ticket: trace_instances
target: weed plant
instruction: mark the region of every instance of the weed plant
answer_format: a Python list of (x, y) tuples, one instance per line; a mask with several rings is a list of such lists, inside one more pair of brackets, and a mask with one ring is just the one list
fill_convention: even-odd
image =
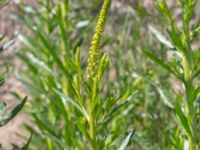
[[(80, 44), (81, 35), (73, 31), (76, 22), (71, 21), (71, 16), (76, 10), (70, 6), (68, 1), (64, 1), (60, 3), (54, 2), (42, 2), (38, 1), (38, 4), (43, 3), (42, 7), (46, 13), (43, 12), (43, 16), (37, 17), (33, 19), (39, 19), (43, 17), (43, 22), (35, 25), (28, 17), (19, 20), (35, 33), (35, 38), (27, 38), (21, 34), (19, 37), (29, 51), (18, 54), (27, 66), (23, 73), (16, 75), (27, 87), (32, 96), (32, 100), (29, 105), (28, 111), (33, 115), (32, 121), (39, 129), (39, 131), (30, 125), (25, 126), (36, 135), (32, 142), (32, 148), (53, 149), (89, 149), (93, 150), (102, 149), (114, 149), (118, 148), (122, 150), (127, 146), (134, 132), (133, 125), (128, 128), (123, 128), (123, 132), (117, 132), (117, 120), (118, 116), (131, 102), (136, 92), (132, 90), (132, 92), (124, 95), (114, 94), (111, 91), (105, 94), (101, 92), (103, 89), (103, 83), (101, 80), (109, 65), (108, 55), (101, 50), (101, 39), (110, 5), (111, 0), (105, 0), (100, 11), (91, 45), (88, 51), (84, 51)], [(81, 60), (81, 52), (84, 57), (86, 53), (89, 53), (88, 57), (88, 61)], [(38, 10), (31, 8), (30, 15), (39, 14)], [(53, 9), (53, 13), (48, 11)]]
[[(194, 23), (193, 19), (198, 0), (179, 0), (175, 7), (182, 10), (181, 21), (182, 25), (175, 19), (174, 9), (169, 7), (165, 0), (154, 2), (157, 11), (154, 15), (143, 7), (144, 1), (139, 1), (137, 6), (131, 3), (126, 14), (111, 14), (108, 20), (111, 25), (107, 24), (111, 31), (104, 32), (106, 36), (102, 36), (111, 1), (105, 0), (103, 4), (98, 0), (91, 4), (78, 1), (45, 1), (37, 0), (35, 8), (22, 2), (19, 16), (16, 20), (25, 26), (32, 36), (20, 34), (19, 37), (24, 45), (19, 55), (26, 67), (16, 75), (26, 86), (31, 97), (27, 111), (32, 117), (32, 122), (26, 125), (27, 129), (35, 134), (31, 144), (32, 149), (106, 149), (142, 149), (146, 150), (153, 149), (180, 149), (199, 150), (199, 144), (199, 82), (199, 48), (194, 48), (195, 42), (199, 40), (199, 20)], [(90, 47), (88, 45), (96, 18), (89, 16), (98, 10), (102, 5)], [(180, 89), (176, 91), (174, 87), (177, 83)]]
[(171, 149), (185, 149), (194, 150), (199, 149), (199, 138), (198, 134), (199, 130), (199, 112), (198, 114), (199, 106), (198, 100), (199, 86), (198, 80), (199, 70), (199, 48), (192, 48), (193, 43), (199, 31), (199, 21), (196, 23), (192, 23), (192, 18), (194, 14), (196, 5), (198, 1), (196, 0), (188, 0), (190, 1), (180, 0), (179, 4), (182, 11), (182, 19), (181, 21), (182, 25), (178, 26), (175, 20), (173, 15), (168, 6), (166, 0), (156, 3), (157, 9), (163, 17), (166, 22), (167, 26), (167, 31), (169, 36), (169, 40), (163, 35), (158, 30), (151, 26), (149, 27), (151, 31), (160, 42), (170, 51), (174, 53), (174, 57), (169, 60), (163, 60), (157, 55), (153, 53), (148, 50), (143, 50), (144, 54), (152, 60), (170, 73), (177, 78), (180, 82), (183, 89), (180, 93), (175, 93), (175, 100), (173, 101), (166, 96), (160, 93), (163, 97), (163, 101), (172, 113), (172, 115), (177, 123), (176, 130), (170, 136), (172, 144)]

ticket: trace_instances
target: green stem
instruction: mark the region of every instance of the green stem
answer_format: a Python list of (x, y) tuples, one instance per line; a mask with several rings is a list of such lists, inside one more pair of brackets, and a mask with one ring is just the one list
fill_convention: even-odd
[(188, 119), (188, 123), (190, 126), (190, 127), (192, 134), (190, 135), (189, 136), (189, 150), (194, 150), (194, 146), (193, 137), (194, 132), (193, 125), (192, 117), (193, 119), (192, 115), (193, 117), (192, 113), (193, 115), (192, 110), (191, 95), (191, 91), (192, 85), (190, 81), (188, 81), (185, 83), (186, 93), (187, 109), (187, 110), (186, 114)]
[(196, 141), (194, 121), (193, 118), (194, 114), (192, 97), (193, 81), (192, 68), (193, 64), (192, 57), (192, 50), (190, 40), (190, 32), (189, 21), (187, 21), (183, 19), (183, 29), (185, 37), (185, 40), (183, 45), (185, 46), (185, 51), (183, 55), (183, 59), (184, 75), (185, 83), (184, 81), (185, 86), (186, 98), (186, 114), (188, 121), (189, 126), (190, 124), (191, 134), (192, 135), (188, 135), (189, 141), (189, 150), (193, 150), (197, 149), (195, 147)]
[(192, 91), (193, 87), (192, 78), (192, 66), (191, 51), (192, 53), (190, 44), (187, 44), (187, 49), (185, 54), (183, 58), (184, 75), (185, 83), (186, 99), (186, 115), (188, 119), (188, 123), (190, 126), (190, 127), (192, 134), (190, 135), (188, 135), (189, 141), (189, 150), (195, 150), (195, 130), (193, 122), (193, 103), (191, 97), (192, 99)]
[(89, 123), (90, 133), (90, 150), (96, 150), (96, 135), (95, 126), (95, 122), (93, 112), (93, 100), (91, 100), (90, 103), (90, 119)]
[(92, 116), (90, 116), (90, 125), (89, 123), (90, 127), (90, 137), (91, 141), (90, 146), (90, 150), (96, 150), (96, 137), (95, 128), (95, 124)]

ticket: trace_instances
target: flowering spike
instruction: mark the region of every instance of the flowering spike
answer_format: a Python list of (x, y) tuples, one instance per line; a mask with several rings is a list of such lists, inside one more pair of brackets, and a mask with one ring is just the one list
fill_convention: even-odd
[(101, 39), (107, 14), (108, 12), (111, 1), (112, 0), (104, 0), (104, 2), (96, 25), (95, 32), (93, 36), (93, 37), (89, 51), (88, 65), (87, 70), (89, 80), (94, 78), (96, 74), (98, 69), (98, 65), (100, 60), (100, 47)]

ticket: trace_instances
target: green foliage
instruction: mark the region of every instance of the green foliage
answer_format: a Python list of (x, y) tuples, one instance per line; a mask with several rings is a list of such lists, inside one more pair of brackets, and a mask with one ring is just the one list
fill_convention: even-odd
[(4, 102), (0, 108), (1, 113), (0, 118), (0, 127), (1, 127), (6, 124), (16, 116), (17, 114), (23, 107), (26, 102), (27, 98), (25, 98), (22, 102), (13, 109), (9, 115), (5, 117), (5, 116), (2, 115), (5, 113), (6, 108), (6, 104)]
[[(191, 22), (197, 0), (190, 0), (188, 1), (180, 0), (181, 8), (183, 12), (182, 17), (182, 27), (178, 27), (171, 12), (170, 11), (168, 6), (165, 0), (157, 4), (157, 8), (166, 20), (168, 20), (169, 25), (168, 32), (171, 42), (167, 41), (160, 33), (153, 28), (151, 28), (152, 32), (159, 38), (161, 43), (165, 45), (169, 50), (172, 49), (178, 54), (180, 58), (175, 58), (176, 63), (180, 60), (181, 65), (176, 65), (175, 69), (171, 62), (167, 62), (162, 60), (156, 55), (150, 52), (145, 50), (144, 52), (148, 57), (174, 75), (181, 81), (184, 86), (184, 91), (181, 95), (177, 94), (177, 101), (175, 107), (174, 107), (177, 120), (177, 132), (175, 135), (174, 149), (178, 147), (179, 148), (189, 149), (192, 150), (200, 148), (199, 137), (196, 133), (199, 131), (199, 127), (196, 124), (199, 117), (197, 114), (198, 107), (196, 107), (194, 100), (199, 96), (196, 94), (200, 92), (195, 90), (196, 85), (197, 87), (198, 85), (196, 81), (198, 81), (194, 78), (195, 70), (199, 70), (197, 58), (194, 53), (199, 53), (198, 48), (197, 50), (192, 48), (192, 41), (193, 37), (191, 37), (192, 33), (198, 28), (200, 24), (193, 25), (197, 27), (195, 29), (191, 26)], [(185, 136), (186, 137), (180, 139), (181, 136)], [(181, 132), (180, 129), (180, 125), (181, 127)]]
[[(127, 129), (123, 129), (122, 132), (114, 132), (119, 128), (115, 128), (119, 114), (125, 113), (127, 107), (133, 103), (134, 89), (130, 90), (124, 94), (120, 95), (113, 95), (111, 91), (107, 93), (101, 92), (104, 90), (102, 78), (104, 77), (104, 73), (108, 70), (109, 64), (108, 56), (100, 51), (101, 47), (101, 39), (107, 14), (109, 10), (110, 0), (105, 0), (99, 15), (93, 38), (89, 50), (89, 57), (87, 63), (84, 59), (87, 55), (88, 51), (83, 51), (87, 48), (81, 45), (81, 40), (85, 35), (86, 31), (90, 29), (89, 24), (80, 28), (80, 18), (85, 18), (84, 13), (78, 13), (69, 2), (63, 1), (62, 3), (52, 2), (42, 2), (43, 13), (39, 13), (37, 9), (31, 8), (28, 5), (21, 8), (25, 10), (28, 8), (33, 11), (17, 20), (25, 25), (34, 33), (34, 37), (27, 37), (22, 34), (18, 36), (25, 46), (23, 51), (18, 55), (28, 67), (16, 76), (22, 81), (28, 88), (32, 98), (30, 102), (30, 107), (26, 109), (32, 116), (32, 121), (41, 130), (37, 131), (29, 125), (25, 126), (37, 136), (34, 136), (31, 144), (33, 149), (40, 147), (47, 149), (87, 149), (90, 147), (91, 150), (104, 149), (114, 149), (118, 148), (123, 149), (127, 146), (133, 135), (132, 131), (127, 138), (123, 134), (129, 130), (133, 130), (133, 125)], [(75, 20), (69, 19), (74, 12), (77, 16), (73, 16)], [(35, 20), (42, 20), (34, 26)], [(49, 13), (49, 10), (54, 10), (54, 14)], [(29, 19), (28, 15), (33, 16), (32, 20)], [(41, 14), (37, 16), (34, 14)]]
[[(197, 4), (197, 0), (179, 0), (173, 8), (169, 7), (167, 1), (163, 0), (155, 2), (156, 13), (151, 12), (143, 6), (144, 1), (140, 1), (136, 4), (131, 3), (125, 13), (116, 11), (112, 12), (106, 23), (111, 0), (89, 2), (76, 0), (72, 1), (46, 1), (36, 0), (37, 7), (31, 6), (25, 2), (21, 2), (19, 16), (14, 19), (26, 27), (31, 36), (22, 33), (18, 36), (23, 45), (18, 55), (26, 66), (16, 76), (28, 89), (31, 99), (26, 110), (32, 117), (31, 124), (27, 124), (26, 128), (34, 134), (31, 144), (31, 149), (46, 149), (50, 150), (59, 149), (101, 149), (105, 150), (124, 149), (140, 149), (144, 150), (155, 149), (184, 149), (195, 150), (199, 149), (199, 125), (200, 121), (199, 89), (200, 59), (199, 48), (192, 48), (199, 39), (199, 21), (193, 22), (193, 18)], [(176, 9), (182, 10), (181, 18), (175, 18)], [(95, 21), (98, 15), (94, 36), (91, 41)], [(100, 12), (97, 16), (95, 12), (101, 8)], [(32, 124), (36, 125), (38, 129), (33, 128)], [(175, 90), (176, 85), (180, 88)]]

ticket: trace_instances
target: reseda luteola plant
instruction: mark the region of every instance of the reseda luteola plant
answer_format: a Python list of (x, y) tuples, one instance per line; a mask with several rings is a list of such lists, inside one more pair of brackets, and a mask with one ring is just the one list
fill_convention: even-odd
[[(122, 128), (121, 132), (114, 132), (117, 125), (116, 117), (120, 121), (120, 115), (128, 106), (132, 102), (135, 92), (131, 90), (131, 94), (114, 95), (109, 91), (106, 93), (102, 92), (104, 82), (102, 79), (103, 73), (108, 69), (109, 63), (108, 56), (100, 50), (102, 33), (103, 33), (106, 17), (110, 8), (111, 0), (104, 0), (102, 8), (99, 15), (89, 51), (88, 61), (84, 68), (80, 54), (84, 48), (70, 35), (76, 28), (73, 19), (68, 19), (66, 28), (66, 19), (70, 13), (70, 6), (69, 1), (64, 1), (55, 5), (49, 1), (49, 3), (43, 2), (44, 11), (41, 15), (45, 17), (35, 16), (37, 20), (42, 18), (47, 20), (41, 20), (42, 24), (38, 24), (34, 27), (35, 21), (25, 16), (18, 19), (34, 32), (35, 38), (25, 37), (21, 33), (19, 37), (26, 46), (23, 52), (19, 54), (20, 58), (26, 63), (27, 67), (18, 77), (27, 87), (32, 96), (30, 107), (27, 111), (32, 115), (32, 120), (41, 131), (37, 131), (31, 126), (27, 124), (27, 128), (35, 134), (32, 141), (38, 144), (32, 144), (34, 150), (39, 145), (49, 150), (58, 149), (77, 149), (82, 150), (89, 149), (93, 150), (110, 149), (118, 149), (123, 150), (129, 143), (134, 132), (132, 125), (127, 128)], [(49, 10), (55, 10), (53, 16), (50, 17)], [(62, 15), (66, 10), (68, 15)], [(66, 39), (60, 34), (66, 34)], [(80, 38), (80, 33), (75, 38)], [(62, 48), (65, 44), (68, 48)], [(63, 53), (69, 53), (63, 57)], [(67, 7), (67, 10), (63, 5), (64, 3)], [(130, 133), (123, 133), (127, 131)]]
[[(100, 44), (101, 44), (102, 33), (104, 28), (104, 26), (111, 1), (112, 0), (105, 0), (99, 16), (95, 31), (95, 33), (92, 40), (91, 46), (89, 50), (88, 67), (87, 66), (88, 79), (91, 80), (91, 87), (92, 91), (90, 101), (90, 124), (89, 122), (90, 128), (90, 135), (92, 142), (91, 146), (91, 150), (95, 150), (97, 148), (96, 145), (97, 145), (96, 140), (96, 133), (95, 129), (96, 124), (93, 112), (95, 110), (93, 110), (95, 106), (96, 97), (98, 93), (98, 86), (101, 74), (98, 72), (98, 69), (100, 69), (99, 63), (101, 58)], [(102, 60), (101, 65), (108, 65), (108, 60), (106, 56), (104, 56)], [(101, 73), (102, 73), (103, 70), (101, 70)]]
[[(101, 40), (104, 27), (110, 4), (111, 4), (111, 0), (104, 0), (104, 2), (101, 10), (99, 16), (96, 26), (94, 35), (91, 44), (89, 51), (88, 65), (87, 68), (87, 76), (90, 87), (89, 107), (89, 118), (90, 138), (91, 142), (90, 145), (90, 149), (93, 150), (99, 149), (98, 144), (98, 137), (96, 128), (97, 128), (98, 119), (97, 112), (95, 109), (97, 108), (99, 101), (98, 97), (100, 88), (100, 84), (101, 78), (105, 70), (108, 66), (109, 62), (107, 55), (100, 51)], [(129, 134), (132, 135), (133, 133)], [(98, 108), (101, 109), (103, 108)]]
[[(132, 72), (125, 76), (126, 71), (130, 69), (142, 67), (141, 64), (146, 66), (143, 68), (159, 69), (152, 65), (144, 65), (148, 64), (143, 55), (137, 54), (138, 58), (134, 58), (137, 63), (131, 60), (128, 62), (123, 60), (124, 53), (123, 49), (127, 50), (145, 45), (144, 39), (150, 38), (148, 36), (139, 38), (139, 30), (143, 28), (141, 23), (132, 27), (136, 31), (130, 33), (139, 41), (136, 47), (134, 41), (127, 42), (130, 37), (126, 34), (130, 31), (130, 24), (137, 24), (135, 21), (123, 16), (123, 27), (127, 24), (128, 32), (124, 28), (120, 29), (118, 38), (123, 39), (118, 46), (118, 40), (115, 54), (120, 51), (116, 58), (119, 65), (115, 66), (118, 75), (123, 77), (118, 79), (125, 85), (123, 87), (114, 80), (113, 83), (120, 86), (120, 91), (129, 91), (122, 96), (110, 93), (111, 89), (116, 90), (110, 86), (106, 89), (101, 88), (105, 81), (101, 79), (103, 72), (107, 69), (109, 61), (107, 55), (100, 50), (102, 33), (110, 4), (110, 0), (105, 0), (101, 11), (99, 17), (89, 52), (89, 56), (88, 63), (81, 59), (86, 49), (81, 39), (87, 40), (90, 35), (87, 28), (91, 26), (93, 20), (84, 12), (88, 12), (91, 3), (85, 1), (73, 0), (73, 2), (68, 0), (59, 1), (55, 0), (47, 1), (36, 0), (38, 6), (42, 8), (40, 10), (29, 5), (23, 9), (26, 15), (22, 14), (17, 20), (25, 26), (32, 32), (34, 36), (28, 37), (20, 35), (20, 39), (27, 46), (22, 49), (20, 56), (27, 66), (20, 79), (27, 87), (30, 93), (32, 100), (27, 111), (32, 115), (32, 121), (40, 129), (36, 131), (30, 124), (27, 128), (35, 134), (31, 147), (33, 149), (41, 148), (50, 150), (59, 149), (77, 149), (81, 150), (90, 149), (102, 149), (107, 150), (124, 149), (127, 145), (129, 149), (137, 149), (137, 143), (141, 143), (138, 149), (159, 149), (187, 149), (189, 144), (191, 149), (195, 149), (195, 144), (198, 138), (194, 133), (198, 134), (199, 130), (198, 115), (190, 115), (187, 103), (190, 96), (185, 97), (185, 91), (192, 93), (194, 99), (198, 99), (199, 86), (196, 82), (199, 78), (199, 54), (196, 50), (189, 54), (188, 24), (187, 21), (193, 13), (193, 1), (182, 1), (185, 21), (184, 30), (176, 25), (173, 16), (165, 1), (157, 4), (158, 8), (170, 25), (168, 30), (172, 43), (153, 28), (149, 28), (156, 36), (161, 43), (180, 56), (174, 60), (167, 63), (146, 50), (145, 54), (168, 71), (177, 77), (186, 87), (183, 93), (172, 96), (170, 91), (166, 90), (169, 86), (164, 85), (165, 89), (168, 93), (164, 101), (167, 108), (156, 108), (164, 105), (159, 100), (164, 97), (152, 94), (152, 85), (147, 83), (143, 84), (144, 89), (134, 103), (130, 103), (132, 98), (128, 97), (133, 88), (126, 88), (133, 81)], [(133, 144), (128, 144), (134, 132), (131, 132), (127, 135), (123, 133), (124, 129), (130, 128), (135, 122), (139, 128)], [(199, 23), (193, 27), (190, 27), (190, 34), (193, 40), (199, 31)], [(176, 130), (174, 130), (174, 123), (166, 111), (169, 109), (176, 118), (177, 123)], [(141, 80), (149, 80), (149, 77), (145, 78), (146, 72), (142, 73)], [(170, 99), (172, 97), (178, 97), (176, 105)], [(187, 55), (192, 55), (192, 65), (188, 65), (191, 60)], [(198, 103), (194, 100), (194, 107), (199, 107)], [(196, 110), (190, 102), (190, 110)], [(147, 46), (151, 49), (155, 49), (155, 45)], [(157, 79), (162, 73), (154, 74)], [(139, 7), (138, 11), (143, 12), (143, 7)], [(77, 29), (79, 22), (83, 27)], [(102, 1), (97, 0), (98, 5), (99, 7)], [(123, 138), (126, 138), (123, 144), (120, 143)], [(189, 81), (191, 75), (194, 82)], [(168, 134), (162, 131), (172, 131)], [(168, 94), (171, 96), (168, 101), (167, 101)], [(89, 24), (84, 24), (86, 19)], [(97, 10), (97, 6), (91, 8)], [(125, 111), (121, 107), (127, 107)], [(112, 39), (116, 39), (114, 34)], [(128, 38), (123, 38), (124, 34)], [(88, 77), (85, 78), (84, 72)], [(194, 92), (188, 90), (191, 88)], [(194, 125), (190, 125), (192, 121)], [(148, 139), (147, 143), (144, 139)]]
[(200, 30), (199, 29), (200, 25), (199, 21), (195, 24), (192, 25), (192, 18), (195, 12), (195, 7), (198, 1), (199, 0), (179, 0), (181, 6), (182, 12), (182, 27), (178, 27), (172, 14), (165, 0), (162, 1), (157, 3), (156, 7), (169, 24), (169, 28), (168, 31), (171, 42), (166, 39), (161, 33), (152, 27), (149, 28), (152, 32), (158, 39), (163, 44), (170, 50), (178, 55), (174, 60), (166, 62), (160, 59), (159, 57), (148, 51), (144, 50), (145, 54), (156, 63), (158, 64), (171, 73), (175, 76), (181, 81), (184, 90), (183, 93), (176, 95), (176, 102), (174, 106), (172, 101), (168, 100), (164, 102), (174, 113), (176, 117), (177, 127), (177, 131), (174, 131), (174, 136), (173, 134), (171, 140), (173, 144), (171, 147), (172, 150), (177, 149), (200, 150), (199, 121), (198, 123), (199, 117), (198, 111), (199, 107), (199, 102), (198, 102), (200, 89), (199, 80), (198, 75), (199, 77), (199, 48), (195, 49), (191, 47), (196, 37)]

